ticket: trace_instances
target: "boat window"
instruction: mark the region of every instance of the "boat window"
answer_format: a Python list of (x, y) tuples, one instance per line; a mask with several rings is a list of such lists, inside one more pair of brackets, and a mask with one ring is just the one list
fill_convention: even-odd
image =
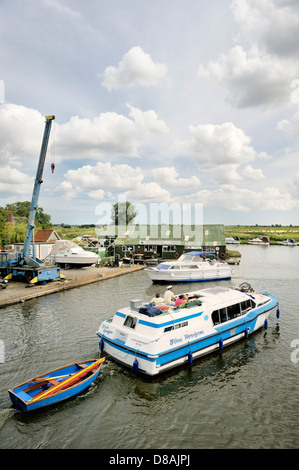
[(241, 308), (242, 314), (246, 313), (244, 312), (251, 308), (251, 301), (249, 298), (248, 300), (241, 302)]
[(226, 322), (227, 320), (227, 311), (226, 307), (219, 309), (220, 319), (221, 323)]
[(191, 269), (196, 269), (199, 267), (196, 265), (192, 265), (188, 264), (190, 265), (181, 265), (181, 268), (184, 269), (190, 270)]
[(239, 303), (227, 307), (228, 320), (230, 320), (238, 316), (240, 316), (240, 305)]
[(189, 326), (188, 325), (188, 321), (187, 321), (180, 323), (166, 327), (165, 329), (164, 327), (164, 332), (166, 332), (176, 329), (183, 327)]
[(216, 310), (214, 312), (213, 310), (212, 316), (212, 320), (214, 325), (216, 325), (220, 323), (219, 312), (220, 311)]
[(185, 255), (181, 258), (183, 262), (184, 261), (192, 261), (193, 257), (194, 256), (189, 255)]
[(170, 268), (170, 265), (168, 264), (162, 264), (164, 263), (160, 264), (157, 266), (157, 269), (161, 269), (166, 270)]
[(244, 315), (249, 309), (254, 308), (256, 307), (254, 303), (251, 299), (247, 299), (249, 300), (244, 301), (240, 304), (235, 304), (212, 312), (212, 320), (214, 325), (228, 321), (241, 315)]
[(175, 329), (177, 329), (183, 327), (188, 326), (188, 321), (184, 321), (186, 322), (179, 323), (175, 325)]
[(134, 317), (128, 315), (125, 320), (124, 322), (124, 326), (126, 326), (130, 328), (134, 329), (137, 323), (137, 319), (138, 318)]
[(170, 331), (174, 329), (174, 326), (170, 326), (165, 328), (164, 327), (164, 332), (166, 332)]

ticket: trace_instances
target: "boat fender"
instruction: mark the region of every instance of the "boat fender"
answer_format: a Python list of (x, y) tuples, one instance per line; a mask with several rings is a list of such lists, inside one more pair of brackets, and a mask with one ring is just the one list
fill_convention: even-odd
[(265, 319), (264, 326), (265, 329), (269, 328), (268, 327), (268, 321), (269, 320)]
[(224, 339), (220, 338), (219, 343), (219, 350), (223, 350), (223, 340)]
[(276, 314), (277, 320), (280, 316), (280, 310), (278, 307), (277, 310)]
[(100, 352), (102, 352), (104, 347), (104, 343), (102, 339), (99, 341), (99, 348)]
[(248, 339), (249, 334), (249, 330), (247, 327), (244, 332), (245, 334), (245, 339)]
[(139, 360), (135, 359), (133, 365), (133, 371), (136, 372), (138, 371), (138, 361)]
[(193, 356), (191, 351), (189, 351), (188, 356), (188, 363), (191, 365), (193, 361)]

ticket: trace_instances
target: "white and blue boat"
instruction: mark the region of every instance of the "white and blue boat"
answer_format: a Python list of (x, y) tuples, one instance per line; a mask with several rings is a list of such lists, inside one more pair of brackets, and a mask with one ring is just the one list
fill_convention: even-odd
[(164, 261), (154, 267), (149, 267), (145, 269), (152, 282), (166, 282), (170, 283), (177, 282), (194, 282), (231, 279), (234, 273), (233, 269), (224, 260), (220, 259), (215, 255), (207, 252), (199, 251), (191, 251), (183, 254), (175, 261)]
[[(270, 312), (278, 306), (278, 301), (272, 294), (256, 293), (246, 282), (237, 288), (229, 288), (221, 286), (217, 286), (192, 292), (187, 294), (188, 302), (181, 304), (179, 308), (149, 304), (142, 304), (140, 300), (131, 301), (130, 306), (117, 311), (112, 318), (103, 320), (97, 332), (101, 351), (123, 365), (148, 376), (155, 376), (183, 364), (190, 364), (195, 360), (207, 354), (220, 350), (229, 345), (245, 338), (262, 327), (267, 327)], [(276, 315), (279, 316), (279, 308)]]

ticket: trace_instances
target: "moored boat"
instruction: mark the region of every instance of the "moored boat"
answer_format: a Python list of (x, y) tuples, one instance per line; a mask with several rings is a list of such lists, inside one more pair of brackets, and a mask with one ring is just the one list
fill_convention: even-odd
[(189, 300), (177, 308), (173, 306), (147, 304), (143, 305), (139, 300), (131, 301), (130, 307), (118, 310), (112, 318), (102, 321), (97, 333), (100, 340), (100, 349), (116, 361), (136, 371), (150, 376), (154, 376), (181, 365), (191, 363), (202, 356), (213, 352), (249, 336), (253, 332), (266, 325), (271, 311), (278, 305), (278, 301), (273, 295), (257, 293), (245, 283), (238, 288), (228, 288), (220, 286), (195, 291), (185, 294)]
[(226, 237), (225, 240), (226, 244), (240, 244), (240, 238), (237, 236), (233, 236), (231, 237)]
[(54, 404), (76, 396), (89, 387), (94, 380), (98, 377), (100, 370), (105, 358), (97, 360), (91, 360), (83, 362), (79, 362), (56, 369), (25, 382), (13, 388), (9, 389), (8, 393), (14, 406), (20, 410), (26, 412), (34, 410)]
[(278, 245), (289, 246), (296, 246), (299, 244), (297, 243), (296, 243), (295, 239), (291, 238), (288, 239), (284, 241), (278, 242)]
[(248, 240), (248, 244), (254, 245), (269, 246), (270, 244), (270, 239), (268, 237), (264, 236), (263, 237), (259, 237)]
[(182, 254), (176, 261), (166, 261), (166, 260), (154, 267), (149, 267), (145, 269), (150, 278), (154, 282), (182, 282), (207, 281), (227, 279), (231, 279), (234, 272), (232, 268), (223, 260), (213, 254), (201, 251), (193, 251)]

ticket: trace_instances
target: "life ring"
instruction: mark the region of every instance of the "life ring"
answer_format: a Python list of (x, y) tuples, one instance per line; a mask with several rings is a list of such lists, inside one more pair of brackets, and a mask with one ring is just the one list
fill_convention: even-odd
[(220, 255), (220, 256), (223, 260), (225, 258), (225, 254), (223, 251)]
[(175, 259), (178, 259), (179, 258), (179, 254), (176, 252), (174, 256)]
[(141, 251), (139, 249), (135, 252), (138, 254), (141, 254)]

